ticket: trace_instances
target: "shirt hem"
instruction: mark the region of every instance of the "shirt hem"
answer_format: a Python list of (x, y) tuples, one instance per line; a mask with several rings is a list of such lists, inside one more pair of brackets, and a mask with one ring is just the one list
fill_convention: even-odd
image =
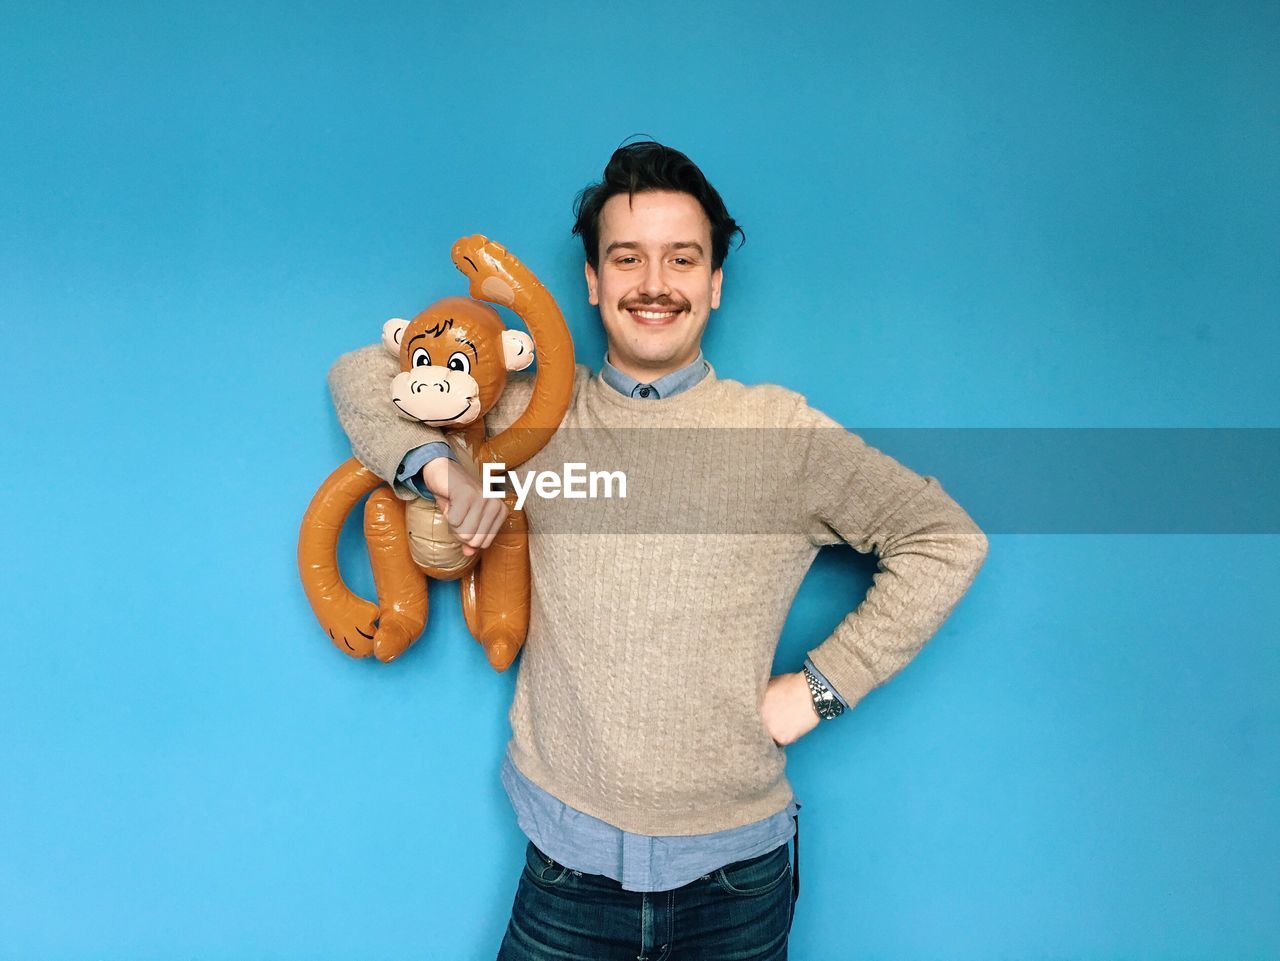
[(747, 825), (784, 811), (795, 795), (787, 778), (783, 775), (757, 799), (745, 804), (732, 805), (729, 815), (714, 813), (691, 817), (681, 812), (649, 808), (642, 811), (603, 808), (582, 797), (570, 788), (557, 782), (551, 771), (511, 743), (508, 752), (512, 763), (529, 781), (576, 810), (596, 818), (626, 832), (655, 837), (681, 837), (715, 833)]

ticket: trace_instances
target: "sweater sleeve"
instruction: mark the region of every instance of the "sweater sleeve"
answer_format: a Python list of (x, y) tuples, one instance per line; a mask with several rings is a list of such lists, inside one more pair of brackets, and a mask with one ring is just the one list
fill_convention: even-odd
[(801, 403), (797, 416), (805, 452), (800, 479), (802, 520), (813, 543), (823, 545), (845, 542), (861, 553), (876, 552), (878, 563), (872, 585), (857, 608), (845, 617), (831, 635), (807, 653), (812, 662), (850, 705), (900, 671), (935, 633), (965, 593), (985, 560), (989, 542), (979, 527), (944, 490), (936, 478), (921, 476), (874, 448), (825, 415)]
[(442, 431), (399, 416), (389, 399), (389, 386), (400, 368), (395, 359), (378, 343), (344, 354), (330, 369), (328, 380), (339, 421), (351, 444), (354, 456), (378, 476), (390, 484), (398, 497), (409, 501), (417, 496), (415, 491), (397, 480), (397, 472), (403, 459), (409, 451), (431, 442), (445, 442)]

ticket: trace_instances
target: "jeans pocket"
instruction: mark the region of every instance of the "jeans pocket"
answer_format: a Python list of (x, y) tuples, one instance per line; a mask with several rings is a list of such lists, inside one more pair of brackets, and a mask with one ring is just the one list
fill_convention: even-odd
[(530, 841), (526, 848), (526, 863), (523, 871), (533, 882), (541, 886), (548, 887), (561, 883), (570, 872), (569, 868), (550, 858)]
[(714, 872), (713, 877), (718, 885), (728, 893), (746, 897), (762, 895), (770, 892), (791, 875), (791, 862), (787, 843), (783, 843), (773, 850), (762, 855), (728, 864)]

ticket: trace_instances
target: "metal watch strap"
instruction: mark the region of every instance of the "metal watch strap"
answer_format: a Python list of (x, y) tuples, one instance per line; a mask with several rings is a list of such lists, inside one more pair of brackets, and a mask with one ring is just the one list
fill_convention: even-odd
[(821, 719), (830, 720), (839, 716), (844, 710), (844, 706), (831, 690), (810, 671), (806, 664), (803, 671), (811, 693), (815, 709)]

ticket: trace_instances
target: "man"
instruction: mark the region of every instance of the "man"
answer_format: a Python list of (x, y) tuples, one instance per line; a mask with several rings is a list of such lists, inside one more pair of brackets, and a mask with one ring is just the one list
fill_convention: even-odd
[[(599, 376), (579, 365), (572, 405), (541, 462), (552, 463), (573, 444), (573, 459), (603, 464), (657, 435), (662, 453), (629, 463), (629, 488), (673, 508), (667, 529), (617, 524), (645, 508), (629, 502), (610, 524), (592, 522), (582, 506), (529, 499), (533, 602), (510, 718), (513, 733), (501, 775), (529, 845), (500, 959), (785, 959), (798, 884), (798, 804), (785, 777), (782, 749), (898, 672), (931, 636), (967, 589), (986, 555), (986, 537), (935, 480), (912, 473), (778, 386), (747, 387), (719, 377), (700, 351), (702, 333), (719, 303), (730, 240), (741, 231), (701, 171), (681, 152), (647, 141), (622, 147), (577, 204), (574, 232), (583, 238), (588, 299), (598, 307), (609, 347)], [(444, 454), (438, 432), (398, 419), (384, 399), (394, 365), (376, 346), (344, 356), (330, 374), (336, 406), (358, 457), (406, 497), (435, 495), (468, 551), (486, 547), (506, 512)], [(842, 541), (879, 556), (880, 570), (864, 602), (810, 653), (802, 671), (768, 677), (781, 626), (798, 585), (820, 546)], [(530, 388), (516, 381), (490, 416), (496, 427), (514, 417)], [(739, 437), (748, 426), (772, 452), (754, 461), (743, 441), (682, 444), (689, 437)], [(796, 837), (795, 867), (786, 847)]]

